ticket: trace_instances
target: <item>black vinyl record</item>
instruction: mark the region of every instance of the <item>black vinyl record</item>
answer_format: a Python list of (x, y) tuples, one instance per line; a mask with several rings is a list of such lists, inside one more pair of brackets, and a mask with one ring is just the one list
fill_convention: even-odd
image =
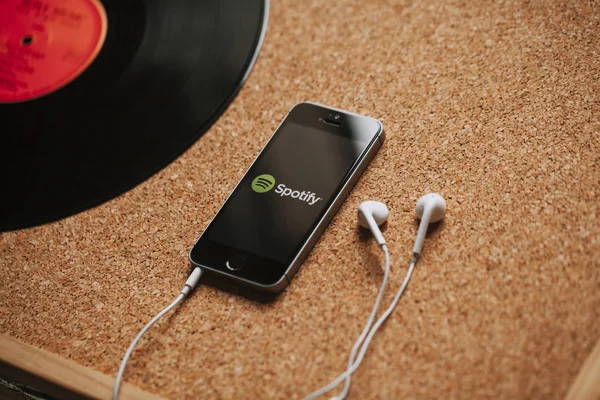
[[(268, 11), (268, 0), (102, 0), (106, 24), (105, 40), (93, 61), (76, 78), (48, 94), (17, 102), (0, 102), (0, 164), (3, 177), (0, 192), (0, 231), (18, 229), (57, 220), (100, 204), (134, 187), (173, 161), (198, 139), (222, 113), (237, 93), (250, 72), (265, 34)], [(62, 13), (47, 9), (48, 18), (60, 18), (66, 29), (82, 18), (75, 13)], [(19, 45), (29, 46), (27, 56), (35, 57), (36, 36), (25, 35)], [(0, 25), (0, 53), (13, 51), (2, 39), (15, 32), (4, 32)], [(0, 87), (8, 81), (0, 64)], [(34, 0), (18, 0), (29, 8)]]

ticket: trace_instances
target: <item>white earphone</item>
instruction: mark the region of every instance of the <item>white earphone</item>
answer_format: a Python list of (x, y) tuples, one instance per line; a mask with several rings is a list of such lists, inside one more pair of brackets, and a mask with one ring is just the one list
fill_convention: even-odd
[(385, 204), (377, 201), (365, 201), (360, 204), (357, 211), (359, 225), (365, 228), (370, 229), (373, 235), (380, 246), (385, 245), (386, 242), (379, 228), (387, 219), (389, 215), (389, 211)]
[(421, 220), (413, 249), (413, 257), (419, 257), (422, 249), (426, 233), (429, 223), (439, 222), (444, 217), (446, 209), (446, 204), (442, 196), (436, 193), (431, 193), (423, 196), (418, 200), (416, 208), (416, 215)]
[[(416, 212), (417, 218), (421, 220), (413, 249), (413, 255), (419, 256), (421, 252), (429, 223), (439, 222), (445, 216), (446, 204), (442, 196), (436, 193), (430, 193), (421, 197), (418, 201), (416, 207)], [(385, 204), (377, 201), (365, 201), (358, 206), (358, 217), (359, 225), (365, 228), (370, 229), (377, 242), (381, 245), (387, 244), (379, 228), (387, 219), (389, 212)]]
[(388, 250), (385, 239), (379, 228), (387, 219), (389, 212), (385, 204), (375, 201), (366, 201), (360, 204), (358, 210), (358, 221), (360, 226), (371, 230), (374, 237), (384, 252), (386, 260), (383, 280), (370, 316), (364, 329), (352, 348), (346, 370), (329, 384), (305, 397), (305, 400), (313, 399), (333, 389), (340, 383), (345, 380), (343, 391), (338, 395), (331, 398), (331, 400), (342, 400), (346, 398), (350, 386), (352, 373), (358, 368), (373, 337), (378, 329), (394, 310), (408, 283), (421, 252), (429, 223), (440, 221), (445, 216), (446, 206), (444, 199), (438, 193), (431, 193), (425, 195), (418, 200), (416, 208), (416, 216), (421, 220), (413, 249), (413, 254), (410, 266), (406, 276), (401, 286), (388, 309), (383, 313), (377, 321), (373, 324), (388, 280), (390, 263)]

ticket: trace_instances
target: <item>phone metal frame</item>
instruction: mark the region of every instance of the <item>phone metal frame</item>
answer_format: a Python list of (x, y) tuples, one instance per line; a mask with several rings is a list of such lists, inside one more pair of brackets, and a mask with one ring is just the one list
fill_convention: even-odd
[(289, 114), (299, 105), (308, 104), (332, 111), (364, 118), (370, 118), (379, 124), (379, 131), (374, 137), (366, 150), (362, 153), (348, 179), (315, 227), (283, 274), (280, 280), (271, 285), (265, 285), (236, 276), (223, 271), (211, 268), (195, 262), (192, 258), (192, 250), (205, 233), (206, 228), (194, 243), (188, 257), (192, 266), (201, 268), (214, 274), (219, 275), (266, 293), (276, 294), (281, 292), (287, 287), (298, 270), (336, 214), (339, 209), (379, 150), (383, 145), (385, 138), (384, 128), (380, 121), (369, 117), (307, 101), (296, 104), (285, 116), (241, 178), (206, 227), (212, 223), (230, 197), (236, 190), (269, 143), (287, 119)]

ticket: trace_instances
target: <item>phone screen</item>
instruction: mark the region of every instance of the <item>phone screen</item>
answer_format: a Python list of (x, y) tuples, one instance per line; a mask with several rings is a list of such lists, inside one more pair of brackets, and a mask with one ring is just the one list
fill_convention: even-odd
[[(192, 251), (192, 257), (215, 263), (218, 269), (235, 273), (249, 279), (267, 282), (281, 276), (286, 267), (294, 258), (308, 237), (333, 201), (352, 169), (373, 139), (373, 135), (351, 134), (352, 124), (348, 122), (344, 128), (323, 124), (308, 123), (292, 119), (286, 119), (235, 189)], [(236, 263), (252, 264), (238, 269)], [(201, 255), (202, 251), (211, 255)], [(222, 266), (224, 259), (228, 264)]]

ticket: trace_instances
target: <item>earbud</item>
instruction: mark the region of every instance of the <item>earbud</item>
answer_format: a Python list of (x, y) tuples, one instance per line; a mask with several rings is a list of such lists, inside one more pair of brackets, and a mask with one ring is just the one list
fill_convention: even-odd
[(382, 246), (386, 244), (386, 242), (379, 228), (386, 220), (389, 214), (389, 211), (385, 204), (375, 201), (365, 201), (359, 205), (358, 212), (358, 219), (360, 226), (370, 229), (379, 245)]
[(413, 257), (418, 257), (421, 252), (426, 232), (430, 222), (437, 222), (444, 218), (446, 208), (446, 204), (443, 198), (438, 193), (431, 193), (425, 195), (418, 200), (416, 208), (416, 215), (421, 220), (417, 236), (413, 250)]

